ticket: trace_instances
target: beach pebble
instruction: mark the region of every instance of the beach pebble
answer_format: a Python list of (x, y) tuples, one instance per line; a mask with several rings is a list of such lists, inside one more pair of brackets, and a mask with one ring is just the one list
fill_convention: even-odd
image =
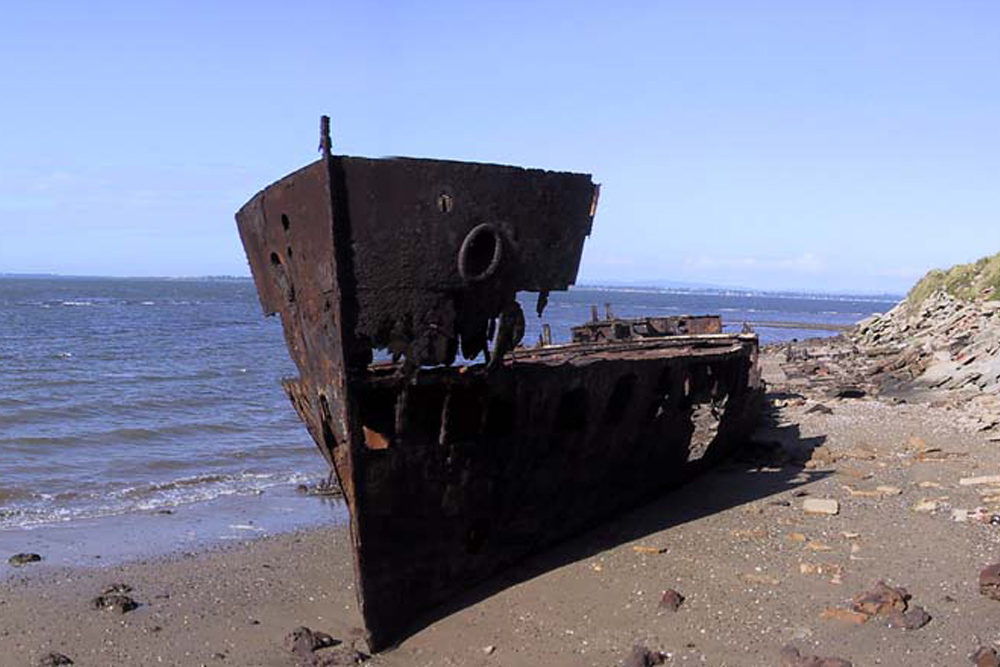
[(855, 595), (852, 604), (852, 610), (871, 616), (876, 615), (887, 615), (893, 612), (906, 612), (910, 596), (905, 588), (889, 586), (880, 580), (872, 591), (866, 591)]
[(312, 667), (346, 667), (366, 664), (370, 657), (369, 655), (357, 650), (351, 646), (339, 645), (334, 648), (324, 650), (314, 656), (308, 664)]
[(134, 599), (127, 595), (112, 592), (97, 596), (91, 601), (91, 605), (94, 609), (104, 611), (112, 611), (123, 614), (138, 608), (139, 604)]
[(925, 609), (919, 606), (914, 606), (904, 612), (894, 611), (887, 616), (886, 620), (889, 627), (901, 628), (907, 630), (915, 630), (923, 627), (932, 620), (932, 617), (927, 613)]
[(322, 648), (333, 646), (339, 643), (326, 633), (311, 630), (310, 628), (304, 626), (300, 626), (291, 631), (285, 638), (284, 643), (286, 649), (291, 652), (304, 656)]
[(813, 498), (806, 498), (803, 502), (802, 507), (803, 511), (808, 514), (837, 515), (839, 512), (839, 502), (835, 499)]
[(640, 645), (634, 645), (629, 655), (623, 663), (624, 667), (652, 667), (664, 664), (667, 656), (658, 651), (652, 651), (645, 647)]
[(42, 657), (37, 664), (40, 667), (56, 667), (69, 665), (73, 665), (74, 661), (65, 655), (57, 652), (50, 652)]
[(969, 658), (972, 663), (977, 667), (1000, 667), (1000, 657), (993, 648), (984, 646), (977, 649)]
[(26, 564), (38, 562), (42, 560), (42, 558), (39, 554), (31, 553), (19, 553), (12, 556), (8, 559), (8, 563), (13, 566), (18, 567), (22, 566)]
[(685, 600), (684, 596), (675, 590), (671, 589), (667, 589), (664, 593), (659, 603), (659, 608), (667, 611), (674, 612), (678, 611), (678, 610)]
[(994, 600), (1000, 601), (1000, 564), (993, 564), (983, 569), (979, 574), (979, 593)]

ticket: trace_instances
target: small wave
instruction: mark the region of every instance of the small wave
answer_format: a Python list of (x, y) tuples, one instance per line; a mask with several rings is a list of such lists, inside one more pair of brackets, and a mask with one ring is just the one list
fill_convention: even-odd
[(62, 301), (60, 305), (67, 306), (79, 306), (77, 307), (93, 306), (95, 303), (88, 301)]
[(35, 501), (19, 503), (0, 509), (0, 530), (12, 528), (30, 529), (70, 521), (114, 516), (135, 512), (146, 512), (195, 504), (230, 496), (248, 496), (259, 495), (275, 487), (296, 485), (316, 480), (315, 476), (299, 472), (280, 474), (264, 474), (244, 472), (239, 474), (219, 475), (205, 475), (122, 489), (112, 492), (90, 492), (74, 499), (73, 503), (66, 503), (63, 494), (35, 494)]
[(156, 305), (155, 304), (155, 302), (151, 301), (145, 301), (141, 302), (141, 305), (148, 306)]

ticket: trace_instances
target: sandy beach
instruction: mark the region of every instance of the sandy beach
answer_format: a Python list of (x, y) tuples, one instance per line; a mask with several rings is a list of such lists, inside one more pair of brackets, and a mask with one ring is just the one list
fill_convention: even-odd
[[(782, 664), (781, 649), (790, 644), (804, 655), (835, 656), (860, 665), (962, 665), (977, 647), (997, 644), (999, 603), (980, 595), (976, 580), (981, 569), (997, 559), (1000, 529), (966, 510), (995, 505), (996, 484), (969, 483), (970, 478), (996, 474), (995, 449), (987, 434), (961, 427), (961, 406), (900, 403), (898, 399), (834, 398), (787, 374), (783, 356), (774, 349), (762, 359), (770, 389), (768, 410), (747, 454), (646, 506), (524, 562), (421, 622), (399, 646), (370, 659), (372, 665), (500, 665), (607, 666), (624, 664), (635, 644), (663, 653), (665, 663), (747, 667)], [(53, 650), (81, 665), (299, 665), (304, 661), (285, 647), (285, 637), (298, 625), (324, 632), (345, 643), (308, 656), (312, 661), (362, 646), (346, 530), (335, 525), (108, 567), (4, 566), (0, 593), (0, 665), (33, 665)], [(849, 612), (853, 596), (871, 589), (880, 581), (904, 588), (932, 619), (919, 629), (902, 629), (876, 615), (863, 623)], [(91, 600), (115, 582), (127, 584), (140, 607), (125, 614), (92, 609)], [(835, 515), (805, 513), (803, 505), (809, 499), (833, 499), (839, 506)], [(661, 597), (670, 588), (685, 598), (676, 612), (661, 607)]]

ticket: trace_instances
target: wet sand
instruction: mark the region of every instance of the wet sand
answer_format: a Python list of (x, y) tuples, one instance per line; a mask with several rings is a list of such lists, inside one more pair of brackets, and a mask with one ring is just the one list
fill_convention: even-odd
[[(1000, 559), (1000, 527), (974, 520), (954, 521), (953, 511), (984, 506), (997, 512), (997, 485), (961, 484), (960, 479), (1000, 473), (995, 443), (987, 435), (961, 428), (958, 410), (874, 400), (826, 398), (784, 378), (776, 356), (765, 357), (771, 404), (748, 461), (731, 462), (655, 502), (526, 561), (421, 623), (398, 647), (373, 658), (371, 665), (485, 665), (620, 666), (635, 643), (667, 654), (666, 664), (780, 666), (779, 650), (789, 643), (806, 654), (841, 657), (860, 665), (963, 665), (975, 648), (1000, 642), (1000, 603), (979, 595), (976, 576), (983, 567)], [(80, 665), (237, 665), (288, 666), (301, 664), (282, 644), (294, 627), (304, 625), (349, 642), (359, 633), (347, 536), (343, 527), (325, 527), (190, 553), (107, 566), (0, 565), (0, 666), (33, 665), (47, 651), (63, 653)], [(853, 596), (881, 581), (908, 588), (913, 603), (925, 608), (933, 620), (916, 631), (890, 627), (877, 616), (860, 625), (821, 617), (830, 608), (848, 609)], [(124, 615), (91, 609), (88, 603), (106, 584), (127, 582), (141, 607)], [(837, 515), (805, 514), (802, 502), (814, 498), (838, 500)], [(673, 588), (686, 598), (676, 613), (659, 608), (664, 590)], [(831, 415), (814, 409), (817, 403), (832, 409)]]

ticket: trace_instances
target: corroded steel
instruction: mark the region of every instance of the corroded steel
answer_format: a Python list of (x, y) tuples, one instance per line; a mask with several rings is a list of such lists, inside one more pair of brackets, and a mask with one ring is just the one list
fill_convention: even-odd
[[(519, 346), (525, 319), (514, 297), (518, 290), (538, 291), (538, 313), (544, 309), (548, 291), (572, 285), (596, 207), (597, 191), (589, 176), (492, 165), (399, 158), (380, 160), (333, 156), (324, 132), (322, 159), (267, 187), (240, 210), (236, 218), (264, 310), (280, 314), (289, 351), (302, 376), (284, 383), (294, 406), (338, 476), (350, 511), (359, 604), (374, 651), (396, 640), (427, 610), (528, 554), (658, 494), (717, 459), (751, 428), (759, 394), (755, 336), (680, 336), (608, 343), (558, 345), (529, 350)], [(469, 358), (485, 353), (487, 362), (460, 367), (451, 365), (460, 349)], [(394, 362), (372, 363), (374, 349), (390, 352)]]
[(594, 320), (572, 328), (572, 341), (579, 342), (617, 341), (666, 336), (716, 334), (722, 333), (721, 318), (715, 314), (701, 316), (685, 316), (651, 317), (628, 319), (610, 318), (602, 320)]

